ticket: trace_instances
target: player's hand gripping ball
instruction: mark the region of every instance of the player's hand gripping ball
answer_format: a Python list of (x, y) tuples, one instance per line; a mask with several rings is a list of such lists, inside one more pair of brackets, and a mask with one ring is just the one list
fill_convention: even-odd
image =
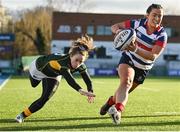
[(114, 48), (118, 50), (122, 51), (127, 48), (136, 37), (136, 33), (134, 29), (130, 28), (128, 29), (124, 29), (118, 33), (116, 35), (114, 39)]

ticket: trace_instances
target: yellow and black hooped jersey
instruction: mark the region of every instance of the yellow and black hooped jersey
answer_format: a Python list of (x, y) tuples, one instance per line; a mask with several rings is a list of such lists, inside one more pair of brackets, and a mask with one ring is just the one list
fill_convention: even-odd
[(84, 63), (76, 69), (74, 69), (71, 67), (70, 60), (70, 55), (68, 54), (51, 54), (49, 55), (40, 56), (36, 61), (36, 65), (37, 69), (46, 75), (50, 77), (56, 77), (60, 75), (62, 75), (66, 80), (71, 87), (78, 91), (78, 90), (82, 88), (77, 84), (73, 76), (72, 77), (72, 73), (77, 72), (79, 72), (81, 75), (83, 79), (87, 86), (88, 91), (89, 91), (93, 92), (92, 85), (92, 83), (89, 75), (87, 71), (86, 65)]

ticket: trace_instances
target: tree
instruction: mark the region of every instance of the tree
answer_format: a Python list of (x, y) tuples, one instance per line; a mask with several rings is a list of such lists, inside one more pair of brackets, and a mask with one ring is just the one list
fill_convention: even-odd
[(45, 43), (45, 38), (40, 28), (37, 28), (36, 31), (36, 37), (34, 41), (34, 45), (35, 43), (36, 47), (39, 47), (37, 48), (39, 53), (40, 54), (47, 54), (45, 53), (46, 49), (45, 51), (46, 44)]
[(33, 10), (28, 10), (24, 11), (22, 16), (20, 20), (15, 23), (16, 42), (15, 44), (16, 44), (15, 48), (17, 48), (21, 53), (21, 55), (29, 55), (44, 54), (48, 54), (50, 51), (49, 46), (50, 48), (51, 35), (52, 33), (51, 28), (52, 10), (46, 7), (38, 7)]
[(46, 48), (45, 38), (42, 33), (41, 29), (38, 27), (36, 30), (36, 34), (35, 38), (27, 32), (23, 31), (18, 30), (20, 31), (18, 32), (20, 32), (24, 35), (28, 37), (33, 43), (35, 45), (39, 55), (40, 53), (41, 55), (46, 54), (45, 50), (46, 52), (45, 48)]
[(37, 7), (31, 10), (24, 10), (20, 12), (18, 21), (16, 21), (15, 26), (16, 41), (15, 44), (15, 50), (19, 51), (21, 55), (29, 55), (46, 54), (50, 53), (50, 45), (52, 34), (52, 14), (53, 10), (64, 11), (69, 11), (78, 12), (82, 11), (83, 8), (85, 4), (86, 0), (47, 0), (48, 4), (46, 7)]

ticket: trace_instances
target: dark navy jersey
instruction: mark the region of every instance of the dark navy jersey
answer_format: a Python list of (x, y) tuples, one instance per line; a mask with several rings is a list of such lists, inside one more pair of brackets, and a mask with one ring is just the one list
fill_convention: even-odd
[(79, 72), (81, 75), (87, 86), (88, 91), (92, 91), (93, 93), (92, 85), (89, 74), (88, 75), (87, 69), (85, 64), (83, 62), (77, 69), (73, 69), (71, 66), (70, 54), (51, 54), (49, 55), (40, 56), (36, 61), (36, 66), (38, 70), (49, 77), (56, 77), (60, 75), (62, 75), (66, 80), (70, 86), (74, 88), (74, 89), (78, 91), (78, 90), (82, 88), (77, 84), (72, 75), (72, 73), (77, 72)]

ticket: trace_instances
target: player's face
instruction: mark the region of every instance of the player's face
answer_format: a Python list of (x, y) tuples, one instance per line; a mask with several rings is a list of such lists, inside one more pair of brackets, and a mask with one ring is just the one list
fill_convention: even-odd
[(156, 8), (152, 9), (152, 10), (148, 15), (147, 13), (148, 24), (149, 28), (158, 28), (156, 27), (160, 26), (161, 22), (162, 22), (163, 14), (163, 9), (154, 9)]
[(85, 61), (85, 56), (84, 56), (80, 54), (76, 54), (72, 56), (71, 57), (71, 64), (72, 68), (76, 69), (77, 68)]

